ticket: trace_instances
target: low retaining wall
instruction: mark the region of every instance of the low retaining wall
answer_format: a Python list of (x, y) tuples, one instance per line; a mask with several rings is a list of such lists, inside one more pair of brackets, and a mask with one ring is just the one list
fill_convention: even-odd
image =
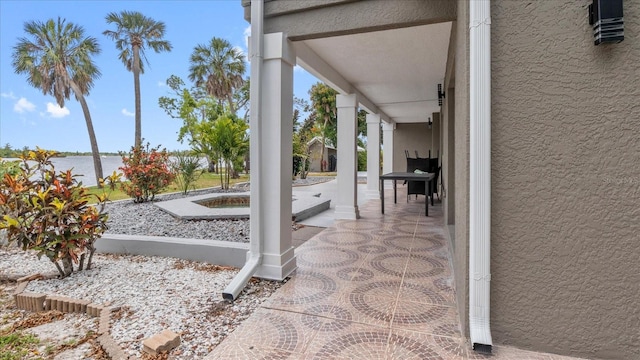
[(222, 266), (228, 266), (241, 268), (246, 263), (246, 255), (249, 248), (249, 243), (229, 242), (225, 241), (196, 239), (186, 239), (182, 238), (133, 235), (105, 234), (95, 242), (96, 251), (102, 253), (171, 257), (214, 264)]

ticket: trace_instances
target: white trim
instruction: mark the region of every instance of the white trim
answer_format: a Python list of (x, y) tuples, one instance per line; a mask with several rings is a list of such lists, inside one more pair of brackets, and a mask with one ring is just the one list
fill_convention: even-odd
[(491, 190), (491, 60), (490, 33), (490, 0), (469, 0), (470, 80), (470, 164), (469, 213), (469, 316), (470, 338), (474, 349), (485, 352), (490, 351), (492, 344), (490, 325), (490, 278)]
[[(317, 142), (317, 143), (322, 144), (322, 138), (318, 136), (316, 136), (307, 142), (307, 146), (310, 146)], [(326, 138), (325, 139), (325, 148), (330, 149), (336, 150), (336, 149), (335, 145), (334, 147), (330, 139)]]
[(367, 131), (367, 183), (365, 195), (367, 199), (379, 199), (380, 197), (379, 183), (380, 167), (380, 114), (369, 114), (366, 115)]

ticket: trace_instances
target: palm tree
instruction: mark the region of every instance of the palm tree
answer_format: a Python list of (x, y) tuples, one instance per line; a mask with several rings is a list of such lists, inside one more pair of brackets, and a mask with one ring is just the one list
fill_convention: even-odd
[(221, 105), (224, 101), (228, 102), (230, 112), (235, 115), (234, 94), (237, 89), (241, 89), (245, 81), (243, 77), (245, 70), (245, 65), (243, 54), (226, 40), (214, 36), (207, 45), (200, 44), (195, 47), (190, 59), (191, 64), (189, 78), (196, 86), (205, 88), (209, 95), (217, 99)]
[(100, 72), (90, 57), (100, 53), (100, 48), (96, 38), (84, 36), (84, 29), (65, 20), (58, 18), (56, 23), (52, 18), (45, 22), (35, 21), (24, 23), (24, 30), (31, 40), (25, 37), (20, 38), (12, 54), (12, 66), (17, 74), (27, 73), (27, 82), (34, 87), (40, 89), (46, 95), (53, 95), (59, 107), (64, 107), (65, 101), (69, 99), (72, 92), (81, 105), (88, 130), (93, 158), (96, 180), (102, 179), (103, 175), (99, 151), (90, 113), (84, 96), (88, 95), (95, 79), (99, 78)]
[(142, 137), (141, 132), (140, 80), (140, 74), (144, 74), (144, 68), (141, 59), (143, 58), (148, 65), (149, 63), (145, 53), (145, 48), (149, 48), (158, 53), (164, 51), (170, 51), (172, 48), (170, 42), (163, 39), (165, 31), (165, 24), (160, 21), (156, 21), (136, 11), (123, 11), (119, 14), (112, 12), (106, 16), (106, 23), (116, 25), (116, 31), (107, 30), (102, 33), (116, 42), (116, 49), (120, 51), (119, 57), (125, 66), (127, 70), (133, 72), (134, 78), (135, 104), (135, 147), (141, 146)]
[(324, 157), (327, 134), (337, 134), (336, 99), (337, 92), (333, 89), (323, 83), (317, 82), (309, 91), (310, 99), (312, 103), (312, 106), (316, 114), (316, 120), (321, 120), (322, 123), (318, 122), (318, 128), (320, 129), (322, 137), (321, 138), (322, 143), (321, 152), (321, 172), (325, 171)]

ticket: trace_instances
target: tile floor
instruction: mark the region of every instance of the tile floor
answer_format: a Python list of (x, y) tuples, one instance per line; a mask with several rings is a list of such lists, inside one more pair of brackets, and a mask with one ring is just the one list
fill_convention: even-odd
[(442, 208), (439, 202), (429, 209), (429, 217), (424, 217), (424, 199), (412, 197), (408, 203), (400, 185), (398, 191), (398, 204), (393, 204), (393, 190), (386, 190), (385, 215), (380, 214), (380, 201), (369, 201), (360, 208), (361, 219), (354, 221), (339, 221), (299, 246), (296, 251), (298, 268), (287, 283), (209, 355), (207, 359), (456, 359), (472, 359), (567, 360), (571, 358), (551, 354), (535, 353), (507, 347), (494, 346), (493, 356), (482, 355), (470, 350), (461, 335), (449, 252), (442, 222)]

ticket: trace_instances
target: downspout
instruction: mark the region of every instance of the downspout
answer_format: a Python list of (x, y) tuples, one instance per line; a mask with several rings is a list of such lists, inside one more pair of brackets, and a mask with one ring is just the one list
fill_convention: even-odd
[(470, 71), (470, 193), (469, 218), (469, 316), (470, 338), (474, 350), (484, 353), (491, 353), (492, 340), (490, 328), (490, 274), (491, 194), (491, 59), (490, 34), (490, 0), (469, 0)]
[(223, 299), (230, 301), (234, 301), (261, 264), (263, 250), (262, 227), (263, 215), (260, 194), (264, 194), (261, 183), (262, 165), (260, 149), (262, 132), (261, 125), (261, 105), (262, 95), (261, 84), (262, 80), (261, 76), (263, 63), (263, 12), (264, 0), (251, 0), (251, 23), (250, 54), (251, 71), (250, 94), (250, 157), (252, 164), (250, 195), (250, 242), (247, 262), (223, 292)]

